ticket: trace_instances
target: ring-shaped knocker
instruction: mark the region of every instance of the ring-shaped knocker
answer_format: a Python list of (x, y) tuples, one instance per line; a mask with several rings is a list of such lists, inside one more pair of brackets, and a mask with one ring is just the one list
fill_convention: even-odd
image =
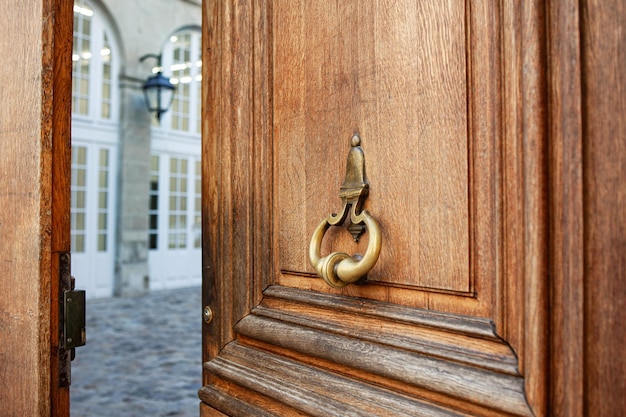
[(364, 280), (377, 261), (380, 253), (382, 240), (378, 222), (365, 209), (358, 215), (352, 217), (352, 223), (357, 224), (364, 224), (370, 237), (365, 255), (356, 254), (352, 256), (342, 252), (334, 252), (322, 258), (320, 253), (323, 237), (330, 226), (336, 224), (337, 215), (330, 215), (317, 226), (312, 236), (309, 249), (309, 259), (311, 264), (328, 285), (335, 288), (341, 288), (351, 283), (357, 283)]

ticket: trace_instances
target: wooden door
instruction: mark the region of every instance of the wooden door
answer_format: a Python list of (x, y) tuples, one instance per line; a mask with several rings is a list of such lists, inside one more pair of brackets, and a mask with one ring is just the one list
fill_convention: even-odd
[[(204, 304), (212, 309), (214, 320), (205, 326), (205, 385), (200, 392), (203, 415), (382, 415), (541, 415), (545, 414), (546, 334), (545, 229), (542, 98), (519, 88), (542, 88), (541, 9), (529, 3), (524, 6), (487, 1), (296, 1), (212, 2), (205, 7), (205, 74), (204, 179)], [(351, 136), (357, 132), (361, 139), (370, 191), (364, 206), (380, 224), (383, 248), (365, 283), (333, 289), (317, 276), (307, 257), (311, 235), (319, 222), (342, 207), (338, 193), (344, 179)], [(368, 233), (356, 244), (346, 229), (331, 228), (323, 239), (322, 252), (365, 253), (368, 243)], [(522, 72), (522, 65), (539, 70)]]
[(22, 0), (5, 3), (6, 12), (0, 18), (0, 52), (5, 63), (0, 91), (1, 108), (0, 119), (0, 341), (0, 414), (7, 417), (36, 416), (69, 416), (69, 387), (62, 379), (67, 375), (67, 369), (60, 369), (63, 362), (69, 363), (69, 355), (60, 348), (59, 323), (59, 290), (61, 261), (70, 250), (70, 130), (72, 23), (72, 2), (63, 0), (52, 1)]
[[(440, 414), (567, 416), (624, 415), (624, 325), (624, 182), (620, 180), (624, 165), (623, 71), (624, 11), (614, 2), (592, 0), (425, 2), (299, 2), (251, 0), (207, 3), (204, 8), (204, 124), (203, 129), (204, 305), (213, 309), (213, 320), (204, 326), (204, 386), (200, 392), (203, 415), (436, 415)], [(362, 137), (371, 192), (365, 206), (382, 225), (382, 252), (365, 285), (331, 289), (317, 277), (305, 258), (311, 233), (319, 221), (341, 206), (336, 194), (342, 182), (349, 137), (357, 130)], [(322, 251), (360, 252), (368, 239), (356, 246), (344, 231), (328, 231)]]

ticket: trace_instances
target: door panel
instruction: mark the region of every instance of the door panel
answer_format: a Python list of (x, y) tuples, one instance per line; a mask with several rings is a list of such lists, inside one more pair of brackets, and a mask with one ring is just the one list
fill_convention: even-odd
[[(278, 2), (273, 9), (274, 46), (274, 137), (277, 154), (275, 169), (278, 193), (277, 204), (281, 225), (278, 238), (280, 271), (313, 272), (308, 263), (306, 245), (315, 226), (332, 209), (337, 209), (337, 191), (341, 184), (348, 141), (354, 129), (361, 133), (367, 161), (367, 173), (372, 183), (368, 209), (379, 216), (386, 244), (377, 267), (369, 276), (372, 281), (469, 293), (471, 289), (469, 269), (468, 138), (466, 53), (466, 5), (462, 2), (413, 4), (409, 2), (315, 3), (303, 1), (299, 4)], [(350, 236), (332, 231), (328, 238), (339, 247), (350, 247)], [(365, 240), (358, 247), (364, 251)]]
[[(369, 287), (347, 289), (343, 293), (423, 307), (438, 305), (444, 310), (489, 316), (493, 310), (492, 289), (496, 286), (494, 222), (497, 192), (493, 187), (496, 176), (494, 163), (498, 150), (497, 116), (484, 110), (498, 106), (493, 86), (481, 86), (481, 80), (493, 73), (495, 81), (497, 60), (483, 58), (495, 55), (494, 35), (484, 21), (497, 28), (496, 8), (477, 3), (409, 3), (364, 2), (338, 6), (305, 2), (299, 6), (279, 3), (273, 7), (273, 107), (275, 210), (280, 220), (276, 232), (278, 284), (326, 291), (324, 284), (301, 279), (315, 275), (307, 257), (311, 234), (320, 220), (341, 206), (337, 194), (343, 179), (349, 139), (355, 130), (360, 132), (366, 154), (366, 169), (371, 191), (365, 207), (381, 222), (384, 243), (378, 264), (369, 275)], [(364, 253), (368, 239), (354, 245), (348, 232), (332, 229), (327, 233), (323, 253), (339, 248), (349, 253)], [(306, 36), (288, 35), (306, 32)]]
[[(214, 321), (204, 324), (205, 385), (200, 392), (205, 416), (216, 410), (227, 415), (533, 415), (526, 393), (532, 392), (532, 402), (543, 402), (542, 332), (525, 332), (525, 306), (540, 302), (545, 293), (537, 282), (542, 262), (521, 269), (517, 261), (523, 252), (534, 253), (520, 237), (530, 224), (543, 234), (542, 212), (523, 211), (543, 198), (543, 187), (521, 189), (523, 175), (534, 174), (532, 158), (542, 147), (541, 141), (520, 142), (517, 130), (502, 128), (502, 120), (518, 122), (514, 115), (527, 112), (520, 124), (533, 123), (539, 111), (519, 99), (515, 82), (523, 80), (521, 61), (537, 57), (521, 50), (517, 31), (536, 27), (520, 18), (536, 11), (487, 1), (449, 2), (267, 2), (260, 0), (245, 2), (212, 2), (205, 7), (205, 78), (205, 119), (203, 149), (204, 304), (213, 310)], [(370, 191), (365, 207), (380, 223), (383, 240), (380, 258), (364, 284), (335, 289), (316, 276), (307, 258), (311, 234), (320, 221), (340, 209), (339, 189), (344, 179), (349, 140), (355, 131), (361, 136)], [(356, 244), (347, 232), (338, 228), (326, 234), (321, 252), (364, 253), (369, 234)], [(543, 310), (533, 311), (535, 323), (544, 323)], [(536, 373), (526, 379), (526, 368)]]

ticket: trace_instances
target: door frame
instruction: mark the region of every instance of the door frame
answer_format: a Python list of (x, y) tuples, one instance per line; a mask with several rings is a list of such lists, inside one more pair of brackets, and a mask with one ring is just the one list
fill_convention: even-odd
[(73, 2), (68, 0), (11, 1), (0, 23), (4, 35), (0, 43), (3, 59), (12, 65), (5, 66), (0, 123), (0, 140), (3, 149), (0, 153), (0, 166), (4, 175), (0, 188), (0, 227), (2, 235), (0, 250), (5, 255), (0, 268), (0, 301), (2, 340), (0, 347), (0, 370), (4, 384), (0, 394), (0, 404), (12, 406), (8, 415), (69, 416), (69, 388), (59, 388), (59, 365), (62, 352), (59, 346), (59, 272), (61, 255), (70, 251), (70, 179), (71, 71)]

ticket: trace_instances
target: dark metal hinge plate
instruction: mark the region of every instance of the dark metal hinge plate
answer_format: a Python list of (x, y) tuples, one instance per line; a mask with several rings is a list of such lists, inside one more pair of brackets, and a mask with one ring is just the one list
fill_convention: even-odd
[(71, 362), (75, 356), (75, 347), (85, 345), (86, 341), (85, 296), (85, 290), (74, 290), (75, 281), (71, 274), (71, 258), (69, 252), (64, 252), (59, 254), (59, 271), (60, 275), (59, 296), (59, 368), (59, 385), (62, 387), (68, 387), (71, 383)]

